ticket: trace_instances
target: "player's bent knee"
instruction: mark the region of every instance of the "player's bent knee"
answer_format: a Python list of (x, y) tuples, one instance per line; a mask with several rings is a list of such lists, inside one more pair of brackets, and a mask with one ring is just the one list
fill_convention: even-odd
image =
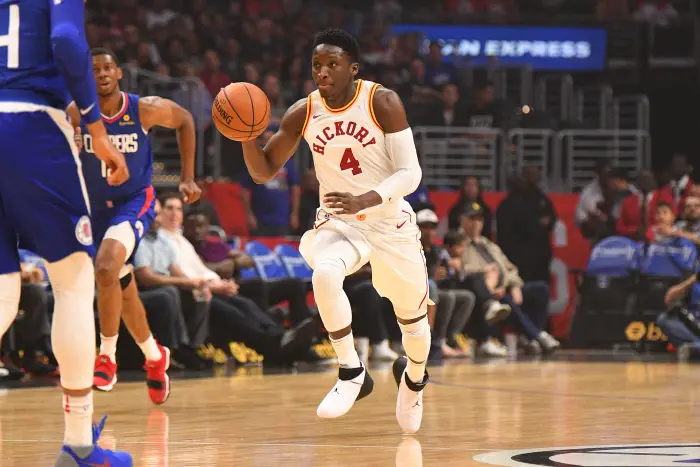
[(52, 331), (52, 347), (61, 368), (61, 383), (64, 388), (72, 390), (81, 390), (92, 386), (92, 374), (95, 350), (95, 328), (93, 308), (94, 294), (94, 269), (90, 257), (85, 253), (75, 253), (59, 261), (48, 264), (47, 268), (54, 292), (55, 307)]
[(315, 293), (336, 292), (342, 290), (344, 280), (346, 273), (346, 267), (342, 260), (338, 259), (323, 259), (317, 263), (312, 276), (312, 281)]

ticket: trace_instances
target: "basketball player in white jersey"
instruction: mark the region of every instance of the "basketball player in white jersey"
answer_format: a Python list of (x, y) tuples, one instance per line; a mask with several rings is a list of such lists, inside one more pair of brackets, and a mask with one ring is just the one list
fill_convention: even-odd
[(355, 402), (372, 392), (373, 384), (354, 347), (351, 325), (351, 307), (342, 287), (345, 276), (352, 274), (369, 261), (372, 267), (374, 286), (381, 295), (391, 300), (403, 335), (403, 345), (407, 355), (394, 362), (394, 376), (399, 386), (396, 414), (399, 425), (406, 433), (415, 433), (420, 427), (423, 409), (422, 395), (429, 378), (425, 368), (430, 346), (430, 330), (427, 317), (428, 285), (425, 262), (415, 215), (404, 198), (418, 187), (422, 175), (411, 130), (401, 101), (396, 93), (371, 82), (354, 79), (358, 72), (358, 42), (350, 33), (338, 29), (330, 29), (316, 35), (312, 58), (312, 74), (318, 90), (293, 105), (283, 117), (279, 129), (262, 150), (256, 141), (243, 143), (244, 158), (252, 178), (259, 184), (272, 179), (294, 153), (303, 136), (311, 148), (320, 185), (321, 207), (317, 213), (314, 229), (306, 233), (301, 240), (300, 251), (314, 271), (312, 280), (317, 304), (340, 364), (338, 381), (318, 407), (317, 414), (323, 418), (334, 418), (346, 414)]

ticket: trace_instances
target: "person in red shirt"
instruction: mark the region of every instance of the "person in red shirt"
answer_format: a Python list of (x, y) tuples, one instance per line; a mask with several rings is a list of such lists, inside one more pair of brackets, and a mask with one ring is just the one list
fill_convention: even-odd
[(693, 182), (690, 177), (693, 168), (689, 165), (686, 154), (675, 154), (671, 161), (669, 171), (671, 178), (670, 182), (659, 189), (660, 195), (669, 200), (674, 209), (676, 215), (683, 213), (685, 199), (689, 196), (693, 187)]
[(616, 226), (616, 234), (636, 240), (642, 240), (646, 237), (648, 229), (654, 224), (656, 208), (659, 202), (663, 201), (667, 203), (671, 204), (672, 198), (655, 189), (656, 185), (654, 174), (648, 170), (644, 170), (639, 173), (637, 180), (636, 185), (630, 187), (631, 193), (622, 201), (620, 213)]
[(212, 96), (216, 96), (220, 90), (232, 82), (231, 76), (221, 70), (221, 62), (218, 53), (215, 51), (210, 49), (206, 51), (204, 59), (204, 67), (201, 72), (200, 77)]

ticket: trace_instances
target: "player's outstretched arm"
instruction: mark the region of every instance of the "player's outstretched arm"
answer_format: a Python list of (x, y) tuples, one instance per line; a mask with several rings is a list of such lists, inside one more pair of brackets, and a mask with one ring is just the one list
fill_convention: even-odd
[(180, 106), (173, 101), (155, 96), (149, 96), (139, 99), (139, 114), (143, 127), (147, 131), (156, 126), (172, 129), (176, 130), (177, 141), (181, 159), (180, 191), (184, 196), (185, 202), (189, 204), (196, 202), (201, 197), (201, 191), (194, 181), (195, 172), (196, 137), (194, 120), (190, 112)]
[(259, 143), (255, 140), (242, 143), (244, 159), (253, 180), (259, 184), (264, 183), (272, 179), (292, 156), (298, 147), (301, 139), (307, 111), (307, 99), (301, 99), (291, 106), (282, 118), (278, 132), (273, 135), (264, 148), (260, 147)]
[(392, 201), (397, 198), (409, 195), (417, 189), (422, 176), (412, 132), (409, 126), (404, 107), (397, 93), (393, 91), (380, 87), (375, 92), (372, 104), (377, 121), (384, 132), (387, 151), (393, 162), (396, 171), (389, 177), (383, 181), (373, 190), (358, 196), (353, 196), (348, 193), (330, 192), (324, 198), (324, 203), (328, 208), (337, 209), (336, 214), (354, 214), (364, 209)]

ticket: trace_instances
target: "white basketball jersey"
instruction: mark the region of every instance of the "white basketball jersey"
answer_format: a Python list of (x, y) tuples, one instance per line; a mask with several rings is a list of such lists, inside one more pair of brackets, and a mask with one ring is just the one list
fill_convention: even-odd
[[(329, 108), (317, 90), (308, 96), (306, 122), (302, 133), (312, 151), (316, 173), (320, 186), (321, 202), (325, 193), (333, 191), (350, 193), (358, 196), (374, 189), (384, 180), (395, 172), (395, 168), (386, 148), (384, 134), (375, 117), (372, 105), (373, 96), (379, 84), (363, 80), (356, 80), (357, 92), (351, 101), (344, 107), (337, 109)], [(398, 204), (399, 200), (392, 200), (392, 204)]]

